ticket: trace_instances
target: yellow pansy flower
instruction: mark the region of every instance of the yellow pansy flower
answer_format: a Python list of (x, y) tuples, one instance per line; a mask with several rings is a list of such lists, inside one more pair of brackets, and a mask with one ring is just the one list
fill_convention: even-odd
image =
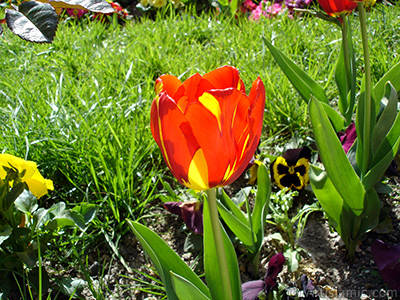
[(53, 184), (52, 180), (46, 179), (42, 176), (37, 168), (37, 164), (32, 161), (27, 161), (9, 154), (0, 154), (0, 179), (5, 179), (8, 174), (8, 169), (14, 170), (18, 178), (14, 177), (13, 181), (11, 183), (12, 186), (16, 178), (20, 182), (24, 182), (27, 186), (29, 190), (32, 194), (38, 198), (42, 197), (43, 195), (47, 194), (48, 190), (54, 190)]

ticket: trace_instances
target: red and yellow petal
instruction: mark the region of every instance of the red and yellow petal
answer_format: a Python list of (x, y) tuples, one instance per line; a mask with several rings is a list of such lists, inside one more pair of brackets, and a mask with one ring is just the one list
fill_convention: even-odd
[(162, 91), (166, 92), (169, 96), (173, 97), (176, 92), (178, 89), (182, 84), (182, 83), (177, 77), (170, 75), (162, 75), (156, 80), (155, 85), (155, 91), (157, 95)]
[(161, 93), (153, 102), (151, 110), (151, 128), (153, 136), (159, 147), (168, 166), (173, 174), (181, 183), (188, 182), (188, 173), (191, 162), (199, 146), (188, 121), (177, 106), (175, 102), (165, 93)]
[(212, 71), (204, 75), (203, 78), (210, 82), (214, 87), (215, 89), (219, 89), (234, 88), (244, 93), (245, 93), (245, 88), (244, 84), (239, 75), (239, 71), (235, 67), (229, 66), (223, 66)]
[(319, 3), (326, 13), (333, 16), (337, 16), (344, 13), (348, 13), (352, 11), (357, 7), (357, 3), (352, 1), (344, 0), (318, 0)]

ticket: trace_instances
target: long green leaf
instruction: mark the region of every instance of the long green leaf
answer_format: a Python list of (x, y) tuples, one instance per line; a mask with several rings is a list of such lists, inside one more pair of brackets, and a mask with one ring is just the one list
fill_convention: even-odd
[(392, 127), (389, 132), (381, 143), (374, 156), (372, 160), (370, 169), (364, 177), (363, 176), (362, 182), (366, 190), (370, 189), (374, 185), (379, 181), (395, 156), (398, 151), (400, 143), (400, 117), (398, 113), (396, 119)]
[(317, 83), (305, 72), (294, 63), (284, 54), (280, 50), (275, 47), (264, 37), (263, 38), (264, 42), (267, 46), (269, 50), (280, 67), (290, 81), (306, 103), (308, 103), (310, 99), (311, 95), (320, 101), (329, 104), (328, 100), (325, 93), (324, 89)]
[(341, 114), (345, 116), (347, 111), (349, 107), (347, 99), (349, 88), (347, 84), (347, 81), (345, 65), (345, 61), (343, 46), (343, 40), (342, 42), (342, 46), (339, 55), (335, 71), (335, 80), (338, 90), (339, 94), (339, 98), (338, 105)]
[(314, 193), (324, 210), (328, 215), (333, 227), (335, 228), (340, 235), (342, 235), (342, 230), (340, 224), (341, 224), (340, 220), (344, 203), (342, 198), (336, 189), (329, 177), (327, 173), (321, 169), (313, 165), (310, 165), (310, 169), (309, 176), (311, 185)]
[(332, 126), (325, 111), (319, 101), (313, 98), (312, 98), (309, 105), (310, 117), (317, 145), (321, 159), (330, 178), (336, 189), (343, 199), (356, 215), (361, 215), (363, 208), (365, 191), (361, 183), (359, 178), (352, 167)]
[(246, 224), (248, 224), (248, 222), (247, 218), (243, 212), (232, 200), (226, 193), (222, 188), (218, 190), (217, 196), (219, 201), (229, 210), (235, 215), (235, 217), (243, 223)]
[(169, 300), (179, 299), (174, 291), (170, 271), (171, 271), (182, 276), (192, 283), (201, 292), (208, 297), (210, 297), (210, 293), (206, 285), (202, 281), (189, 267), (159, 236), (145, 226), (140, 224), (140, 223), (127, 220), (129, 226), (139, 241), (146, 252), (150, 257), (160, 276), (164, 284)]
[(372, 188), (367, 191), (365, 201), (365, 208), (363, 214), (363, 218), (362, 218), (360, 227), (358, 233), (360, 237), (365, 233), (373, 229), (377, 226), (379, 222), (380, 210), (380, 200), (378, 195), (375, 189), (373, 188)]
[(374, 129), (371, 142), (372, 152), (375, 153), (378, 148), (381, 144), (385, 138), (387, 134), (393, 125), (397, 116), (398, 111), (397, 110), (398, 96), (396, 91), (393, 86), (389, 82), (386, 85), (385, 97), (381, 99), (387, 103)]
[(382, 99), (385, 93), (385, 87), (387, 82), (391, 82), (392, 85), (398, 93), (400, 90), (400, 62), (399, 62), (389, 70), (376, 84), (373, 89), (374, 97), (377, 101), (376, 106), (376, 110), (377, 112), (379, 108), (379, 104), (378, 100)]
[(219, 201), (218, 203), (218, 210), (222, 219), (239, 240), (247, 247), (252, 249), (254, 252), (254, 243), (255, 237), (251, 237), (253, 236), (253, 232), (251, 231), (250, 227), (243, 223), (231, 212), (224, 207)]
[(257, 250), (261, 247), (264, 234), (265, 222), (268, 211), (271, 189), (271, 185), (269, 173), (266, 167), (263, 163), (259, 163), (257, 173), (257, 192), (254, 206), (251, 217), (252, 219), (252, 226), (253, 232), (256, 238), (256, 246)]
[(173, 286), (176, 294), (180, 300), (209, 300), (212, 299), (208, 297), (189, 281), (185, 278), (171, 271), (170, 271), (172, 279)]
[[(227, 299), (225, 295), (221, 286), (221, 275), (219, 271), (217, 253), (216, 254), (215, 244), (209, 212), (208, 201), (204, 201), (203, 214), (204, 238), (204, 265), (207, 282), (213, 300)], [(232, 244), (222, 225), (220, 225), (221, 227), (226, 258), (228, 265), (230, 282), (232, 290), (232, 299), (242, 299), (240, 275), (236, 253)]]
[(327, 104), (323, 102), (320, 102), (322, 105), (336, 132), (342, 131), (346, 126), (345, 120), (343, 118), (334, 108)]

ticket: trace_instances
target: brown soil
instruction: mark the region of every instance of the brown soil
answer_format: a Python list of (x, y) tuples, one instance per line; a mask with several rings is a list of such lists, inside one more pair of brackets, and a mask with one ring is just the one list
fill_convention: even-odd
[[(343, 243), (337, 233), (332, 230), (321, 212), (313, 213), (309, 219), (303, 235), (297, 242), (303, 249), (299, 270), (295, 273), (289, 273), (285, 267), (278, 278), (281, 282), (293, 287), (298, 287), (301, 274), (305, 274), (312, 279), (322, 299), (400, 299), (400, 293), (388, 288), (381, 278), (379, 274), (371, 253), (371, 244), (377, 238), (392, 244), (400, 244), (400, 202), (396, 190), (391, 197), (387, 196), (382, 198), (383, 207), (387, 208), (392, 222), (393, 228), (390, 232), (385, 234), (374, 232), (367, 233), (357, 249), (355, 260), (350, 263), (346, 258), (346, 252)], [(136, 270), (143, 273), (142, 275), (137, 272), (129, 273), (118, 258), (115, 258), (110, 249), (105, 247), (99, 261), (99, 253), (94, 254), (90, 269), (94, 282), (100, 286), (107, 295), (107, 299), (136, 299), (140, 300), (161, 299), (163, 296), (156, 296), (139, 289), (147, 287), (138, 280), (159, 286), (161, 285), (143, 274), (147, 274), (157, 278), (151, 263), (133, 234), (128, 233), (119, 247), (119, 252), (131, 270)], [(182, 259), (190, 265), (197, 264), (199, 253), (185, 253), (184, 248), (184, 242), (189, 231), (184, 229), (182, 220), (164, 210), (159, 202), (156, 216), (149, 220), (150, 228), (159, 234)], [(269, 258), (282, 250), (280, 245), (267, 237), (276, 231), (276, 227), (266, 224), (266, 235), (261, 253), (260, 279), (264, 276)], [(237, 253), (240, 258), (239, 263), (243, 282), (251, 280), (248, 264), (241, 248), (237, 246)], [(88, 300), (97, 299), (85, 288), (83, 297)], [(99, 276), (99, 265), (103, 266), (108, 265), (105, 270), (107, 274), (103, 277)], [(395, 183), (393, 178), (391, 183)]]

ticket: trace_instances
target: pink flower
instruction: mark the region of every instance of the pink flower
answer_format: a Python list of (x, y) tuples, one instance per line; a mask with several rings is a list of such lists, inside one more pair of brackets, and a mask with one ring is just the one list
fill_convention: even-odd
[(65, 10), (70, 17), (74, 17), (78, 19), (82, 18), (82, 16), (88, 13), (88, 11), (83, 9), (77, 9), (69, 8)]
[(256, 4), (251, 0), (245, 0), (242, 4), (241, 10), (243, 11), (241, 12), (251, 12), (256, 9), (257, 5), (258, 4)]
[(282, 3), (275, 3), (267, 7), (267, 14), (269, 18), (277, 16), (281, 11), (282, 13)]

